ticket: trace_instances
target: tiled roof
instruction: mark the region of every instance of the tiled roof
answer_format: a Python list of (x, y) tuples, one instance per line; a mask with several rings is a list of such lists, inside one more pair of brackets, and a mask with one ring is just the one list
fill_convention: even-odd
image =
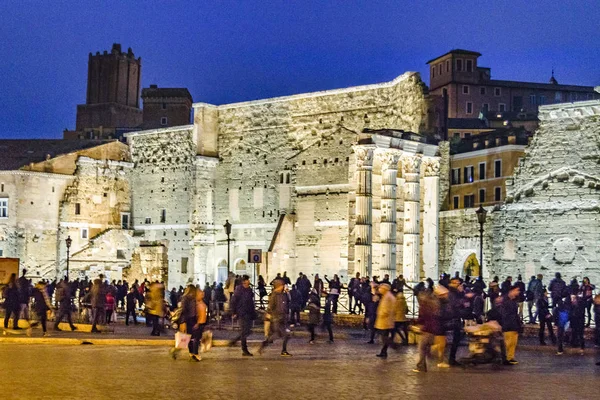
[(432, 62), (449, 54), (459, 54), (477, 56), (477, 57), (481, 56), (481, 53), (473, 51), (461, 49), (454, 49), (440, 56), (434, 58), (428, 61), (427, 61), (426, 65)]
[(572, 91), (587, 92), (594, 93), (594, 87), (590, 86), (567, 85), (559, 84), (545, 83), (523, 82), (518, 81), (498, 80), (481, 81), (480, 84), (484, 84), (492, 86), (505, 87), (528, 89), (548, 90), (563, 91)]
[(53, 158), (62, 155), (108, 143), (115, 140), (62, 140), (58, 139), (54, 140), (38, 139), (8, 139), (4, 140), (0, 140), (0, 170), (16, 170), (31, 163), (35, 163), (45, 161), (48, 157)]

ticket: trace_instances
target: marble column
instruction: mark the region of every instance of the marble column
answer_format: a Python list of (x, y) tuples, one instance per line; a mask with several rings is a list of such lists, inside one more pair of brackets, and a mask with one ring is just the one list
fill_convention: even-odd
[(439, 158), (435, 157), (428, 157), (423, 159), (424, 169), (424, 191), (423, 206), (424, 210), (423, 215), (423, 266), (425, 277), (429, 277), (436, 280), (439, 275), (439, 269), (438, 265), (439, 255), (439, 210), (440, 202), (439, 198), (440, 186), (440, 180), (439, 175), (440, 167)]
[(403, 268), (404, 278), (410, 282), (417, 282), (420, 278), (420, 225), (419, 221), (420, 207), (420, 177), (421, 155), (414, 155), (412, 156), (403, 156), (402, 161), (403, 176), (405, 180), (404, 187), (404, 219), (403, 242)]
[(356, 216), (355, 231), (355, 272), (360, 272), (362, 276), (372, 276), (372, 180), (373, 148), (364, 146), (355, 146), (357, 183), (355, 211)]
[(381, 250), (380, 275), (389, 274), (391, 280), (396, 279), (396, 242), (397, 220), (396, 214), (397, 190), (397, 181), (398, 163), (401, 153), (397, 150), (386, 150), (379, 154), (382, 164), (381, 174), (382, 178), (381, 215), (380, 230)]

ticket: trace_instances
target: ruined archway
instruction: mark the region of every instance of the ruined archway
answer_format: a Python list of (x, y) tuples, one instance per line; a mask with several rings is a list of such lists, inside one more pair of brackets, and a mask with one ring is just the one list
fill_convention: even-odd
[(472, 277), (475, 276), (479, 276), (480, 272), (480, 264), (475, 253), (471, 253), (467, 258), (464, 263), (463, 265), (462, 276), (468, 276)]

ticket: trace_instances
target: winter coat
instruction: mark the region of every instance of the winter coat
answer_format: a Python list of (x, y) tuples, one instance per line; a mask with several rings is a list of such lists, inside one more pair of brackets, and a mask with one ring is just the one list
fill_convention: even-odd
[(104, 309), (106, 298), (106, 288), (104, 283), (100, 279), (96, 279), (92, 287), (91, 292), (91, 304), (93, 308), (100, 308)]
[(502, 331), (505, 332), (519, 332), (521, 329), (521, 321), (518, 312), (518, 305), (516, 301), (511, 299), (507, 296), (503, 296), (502, 303), (500, 308)]
[(328, 298), (325, 303), (323, 317), (323, 322), (326, 323), (333, 323), (332, 304), (332, 299)]
[(382, 330), (386, 330), (393, 329), (395, 325), (395, 306), (396, 300), (393, 294), (389, 290), (381, 299), (378, 306), (376, 314), (375, 325), (375, 329)]
[(134, 291), (135, 292), (131, 292), (126, 295), (127, 305), (127, 311), (135, 311), (136, 307), (136, 303), (138, 298), (138, 293)]
[(252, 320), (256, 318), (255, 304), (254, 299), (254, 294), (251, 288), (246, 288), (242, 285), (239, 285), (235, 290), (231, 302), (231, 309), (232, 313), (237, 315), (239, 318)]
[(164, 316), (164, 310), (163, 285), (156, 283), (151, 285), (147, 302), (146, 302), (148, 314), (155, 315), (160, 317)]
[(3, 290), (3, 296), (5, 300), (4, 305), (5, 309), (13, 309), (19, 307), (19, 293), (18, 288), (14, 285), (6, 285)]
[(308, 306), (309, 314), (309, 324), (312, 325), (318, 325), (320, 322), (320, 301), (318, 296), (314, 294), (313, 293), (310, 297)]
[(567, 287), (566, 288), (566, 284), (563, 279), (558, 278), (554, 278), (550, 283), (548, 288), (551, 293), (551, 297), (554, 299), (558, 299), (564, 297)]
[(408, 313), (408, 309), (406, 300), (405, 296), (401, 293), (396, 294), (395, 313), (395, 322), (403, 322), (407, 321), (406, 314)]
[(444, 335), (445, 333), (444, 329), (441, 323), (440, 314), (440, 301), (434, 296), (423, 291), (419, 296), (419, 314), (417, 322), (423, 332), (429, 333), (435, 335)]
[(544, 321), (549, 319), (553, 317), (552, 316), (549, 310), (549, 303), (547, 298), (543, 297), (542, 297), (537, 300), (536, 304), (538, 312), (539, 319), (540, 321)]
[(182, 296), (181, 302), (182, 306), (182, 310), (181, 314), (180, 321), (186, 321), (197, 318), (197, 313), (196, 300), (195, 296), (189, 294)]
[(288, 316), (289, 308), (289, 302), (288, 298), (287, 293), (281, 292), (276, 292), (274, 291), (270, 293), (267, 313), (271, 315), (271, 321), (286, 321)]
[(43, 285), (36, 285), (33, 291), (34, 303), (33, 308), (36, 314), (40, 315), (44, 314), (52, 308), (51, 305), (50, 299), (47, 294), (46, 287)]
[(115, 308), (116, 303), (114, 297), (111, 292), (106, 295), (105, 304), (105, 310), (108, 311), (112, 312)]

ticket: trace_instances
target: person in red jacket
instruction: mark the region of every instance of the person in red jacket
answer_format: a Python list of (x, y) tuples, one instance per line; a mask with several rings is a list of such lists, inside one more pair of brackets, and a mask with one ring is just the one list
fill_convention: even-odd
[(108, 292), (106, 295), (105, 306), (106, 324), (110, 324), (112, 321), (112, 315), (115, 309), (116, 303), (115, 298), (111, 292)]

